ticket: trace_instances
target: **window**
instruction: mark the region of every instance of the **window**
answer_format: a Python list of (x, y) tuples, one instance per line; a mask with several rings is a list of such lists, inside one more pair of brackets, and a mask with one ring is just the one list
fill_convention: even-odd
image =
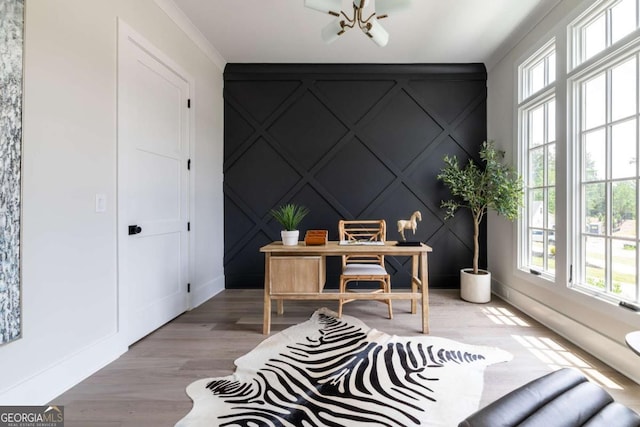
[(594, 6), (587, 11), (570, 25), (573, 43), (573, 69), (611, 46), (638, 28), (638, 0), (610, 0), (606, 1), (595, 2)]
[(555, 81), (555, 70), (556, 66), (555, 49), (555, 44), (553, 41), (542, 48), (520, 66), (520, 102), (528, 98)]
[[(573, 274), (571, 286), (611, 300), (639, 301), (639, 242), (638, 205), (640, 173), (638, 163), (640, 141), (638, 131), (639, 122), (638, 89), (640, 52), (638, 30), (638, 0), (599, 1), (569, 26), (574, 54), (574, 68), (569, 75), (568, 84), (570, 90), (573, 122), (570, 140), (574, 169), (569, 181), (574, 192), (570, 244), (573, 251), (570, 259)], [(632, 40), (616, 43), (633, 33)]]
[[(567, 26), (567, 43), (557, 44), (554, 38), (518, 66), (518, 168), (525, 181), (524, 209), (518, 224), (518, 269), (552, 281), (565, 278), (570, 287), (610, 301), (640, 302), (640, 225), (638, 218), (640, 199), (640, 35), (639, 25), (640, 0), (595, 0), (589, 8)], [(566, 245), (562, 242), (561, 265), (556, 264), (556, 234), (561, 232), (567, 237)], [(557, 211), (557, 192), (569, 195), (566, 206), (564, 196)], [(557, 58), (567, 58), (567, 69)], [(557, 154), (568, 160), (557, 164)]]
[(609, 296), (634, 301), (638, 301), (638, 238), (637, 207), (639, 173), (638, 168), (638, 109), (637, 100), (638, 65), (639, 53), (604, 62), (601, 67), (578, 78), (573, 83), (577, 109), (577, 131), (574, 144), (578, 161), (576, 209), (579, 213), (575, 226), (578, 251), (575, 255), (577, 268), (575, 285)]
[(625, 301), (640, 304), (640, 163), (640, 0), (593, 0), (569, 23), (556, 28), (539, 49), (522, 60), (517, 69), (517, 139), (518, 169), (525, 182), (524, 208), (518, 222), (517, 249), (518, 269), (524, 274), (532, 274), (589, 295), (612, 302)]
[(552, 41), (526, 60), (519, 68), (520, 91), (519, 116), (519, 171), (525, 182), (524, 213), (519, 220), (519, 268), (547, 278), (552, 278), (555, 274), (555, 216), (556, 194), (555, 188), (556, 152), (556, 106), (554, 89), (555, 75), (555, 43)]

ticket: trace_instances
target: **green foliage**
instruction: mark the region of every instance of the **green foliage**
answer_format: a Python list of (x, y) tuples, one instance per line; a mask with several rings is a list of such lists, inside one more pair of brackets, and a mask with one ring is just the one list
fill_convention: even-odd
[[(606, 290), (605, 280), (600, 278), (588, 277), (586, 281), (588, 285), (601, 289)], [(613, 281), (611, 292), (615, 294), (622, 294), (622, 285), (618, 282)]]
[(276, 209), (272, 209), (270, 212), (273, 217), (277, 221), (283, 226), (285, 230), (290, 231), (297, 230), (298, 225), (302, 220), (310, 211), (305, 207), (294, 204), (285, 204)]
[(442, 202), (440, 206), (446, 210), (445, 219), (453, 217), (458, 209), (465, 208), (470, 210), (473, 218), (474, 226), (474, 251), (473, 266), (474, 274), (478, 273), (479, 246), (478, 242), (479, 234), (479, 227), (486, 213), (490, 209), (510, 220), (515, 220), (518, 216), (522, 205), (523, 185), (521, 177), (510, 167), (502, 163), (504, 152), (496, 150), (494, 143), (484, 141), (481, 147), (480, 157), (484, 165), (484, 169), (471, 159), (464, 168), (460, 167), (457, 157), (444, 156), (445, 166), (437, 177), (448, 187), (453, 198)]

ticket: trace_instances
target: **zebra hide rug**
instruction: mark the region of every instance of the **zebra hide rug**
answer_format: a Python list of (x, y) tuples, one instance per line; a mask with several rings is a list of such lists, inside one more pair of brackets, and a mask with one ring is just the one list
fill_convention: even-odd
[(346, 315), (341, 318), (327, 308), (316, 311), (308, 321), (289, 328), (266, 339), (252, 351), (236, 360), (236, 373), (226, 377), (202, 379), (188, 385), (187, 392), (195, 404), (189, 414), (177, 423), (175, 427), (248, 426), (398, 426), (454, 426), (478, 408), (483, 386), (483, 369), (490, 364), (511, 360), (512, 355), (501, 349), (468, 345), (447, 339), (424, 335), (409, 337), (393, 336), (368, 327), (357, 319)]

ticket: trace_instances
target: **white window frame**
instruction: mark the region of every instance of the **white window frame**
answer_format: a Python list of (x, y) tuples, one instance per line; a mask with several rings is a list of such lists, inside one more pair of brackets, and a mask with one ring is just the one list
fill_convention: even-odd
[[(529, 112), (534, 110), (556, 99), (556, 86), (557, 78), (556, 61), (556, 39), (552, 38), (534, 53), (522, 62), (518, 69), (518, 101), (517, 107), (518, 113), (518, 170), (524, 181), (525, 186), (524, 207), (518, 221), (518, 244), (517, 249), (518, 269), (526, 273), (530, 273), (550, 281), (554, 281), (558, 265), (552, 271), (549, 267), (549, 238), (552, 232), (547, 220), (547, 209), (549, 205), (548, 195), (550, 189), (555, 190), (558, 181), (551, 186), (545, 178), (543, 185), (534, 188), (529, 185), (529, 156), (532, 149), (544, 148), (545, 153), (552, 144), (557, 153), (557, 131), (556, 115), (549, 119), (553, 120), (556, 133), (552, 138), (548, 135), (549, 117), (545, 114), (543, 131), (545, 135), (544, 142), (536, 147), (531, 147), (529, 137)], [(542, 227), (534, 227), (530, 222), (529, 190), (542, 190), (545, 194), (543, 206), (544, 216)], [(533, 229), (542, 232), (543, 258), (543, 267), (532, 265), (530, 257), (532, 244), (531, 233)], [(544, 65), (544, 85), (535, 91), (531, 91), (531, 70), (543, 61)], [(549, 165), (545, 157), (544, 174), (548, 178)], [(558, 201), (553, 200), (556, 206)]]
[[(549, 87), (554, 85), (556, 80), (556, 70), (552, 68), (556, 63), (555, 59), (551, 64), (550, 57), (556, 53), (555, 42), (555, 38), (552, 38), (532, 55), (523, 62), (518, 68), (519, 95), (518, 98), (520, 105), (533, 99), (538, 97), (542, 93), (547, 91)], [(531, 84), (531, 71), (540, 61), (544, 61), (544, 83), (541, 88), (534, 92), (530, 90)]]
[[(584, 244), (586, 236), (593, 235), (584, 230), (583, 217), (583, 198), (582, 193), (583, 179), (583, 161), (582, 136), (593, 129), (582, 129), (582, 84), (602, 73), (609, 74), (614, 67), (636, 55), (636, 154), (640, 149), (640, 94), (640, 32), (638, 28), (640, 8), (640, 1), (636, 0), (636, 29), (613, 44), (611, 34), (611, 10), (620, 0), (609, 0), (596, 3), (567, 26), (570, 67), (567, 77), (569, 130), (569, 152), (572, 159), (572, 170), (567, 182), (572, 191), (571, 210), (574, 214), (569, 219), (569, 237), (571, 252), (569, 256), (570, 270), (569, 287), (604, 300), (616, 303), (625, 299), (613, 293), (613, 250), (610, 242), (618, 240), (609, 229), (610, 222), (608, 217), (605, 221), (605, 234), (596, 236), (605, 240), (605, 286), (602, 291), (586, 283), (586, 279), (583, 275), (583, 269), (586, 265)], [(604, 13), (606, 17), (606, 48), (589, 58), (584, 58), (583, 33), (587, 25), (600, 17)], [(635, 303), (640, 302), (640, 211), (640, 175), (636, 175), (636, 233), (635, 240), (636, 249), (635, 262)], [(607, 148), (606, 175), (601, 181), (605, 186), (606, 217), (611, 213), (611, 187), (617, 180), (612, 178), (609, 148)], [(606, 77), (606, 118), (604, 126), (607, 146), (610, 147), (610, 129), (613, 124), (623, 120), (611, 120), (611, 88), (608, 77)]]
[[(633, 34), (635, 34), (640, 26), (640, 1), (636, 0), (636, 30), (627, 35), (620, 40), (613, 42), (612, 35), (612, 9), (622, 0), (605, 0), (601, 1), (597, 1), (569, 24), (568, 29), (569, 40), (568, 44), (569, 54), (569, 71), (574, 70), (584, 64), (589, 63), (602, 57), (603, 53), (609, 50), (613, 44), (617, 45), (622, 42), (634, 37)], [(584, 40), (586, 28), (592, 23), (601, 17), (604, 13), (605, 19), (605, 48), (600, 52), (593, 55), (592, 57), (586, 58), (586, 48)]]

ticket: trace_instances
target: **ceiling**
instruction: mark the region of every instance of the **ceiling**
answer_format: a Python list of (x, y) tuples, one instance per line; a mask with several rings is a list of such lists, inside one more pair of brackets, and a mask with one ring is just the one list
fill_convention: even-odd
[[(226, 62), (235, 63), (464, 63), (479, 62), (487, 64), (488, 68), (497, 61), (546, 14), (557, 4), (560, 0), (413, 0), (411, 7), (380, 22), (391, 35), (387, 47), (378, 47), (357, 29), (350, 30), (332, 44), (324, 44), (319, 33), (333, 18), (320, 12), (305, 8), (303, 0), (172, 0), (175, 5), (207, 40)], [(350, 0), (343, 0), (343, 10), (350, 10)], [(371, 4), (365, 11), (373, 11)]]

